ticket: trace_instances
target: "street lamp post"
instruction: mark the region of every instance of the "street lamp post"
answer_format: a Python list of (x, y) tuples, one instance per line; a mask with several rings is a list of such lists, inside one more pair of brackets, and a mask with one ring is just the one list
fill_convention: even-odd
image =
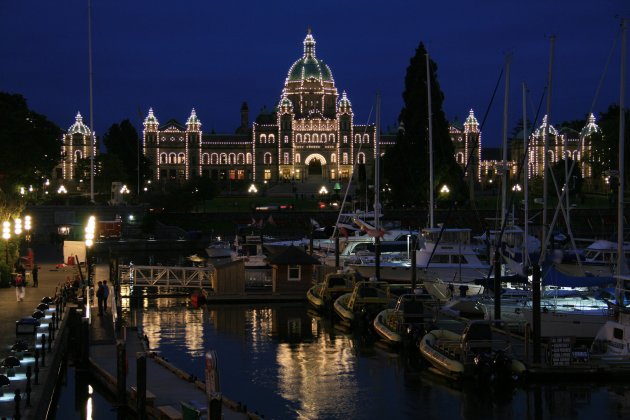
[(90, 216), (87, 224), (85, 228), (85, 234), (86, 256), (86, 268), (88, 284), (90, 284), (91, 280), (91, 259), (90, 250), (94, 242), (95, 224), (95, 216)]
[(31, 222), (32, 220), (30, 215), (26, 215), (24, 218), (25, 239), (27, 243), (27, 247), (31, 246), (30, 245), (31, 235), (30, 231), (31, 231), (32, 226)]
[(5, 241), (5, 262), (8, 267), (8, 246), (9, 240), (11, 236), (11, 225), (9, 221), (4, 221), (2, 226), (2, 236)]

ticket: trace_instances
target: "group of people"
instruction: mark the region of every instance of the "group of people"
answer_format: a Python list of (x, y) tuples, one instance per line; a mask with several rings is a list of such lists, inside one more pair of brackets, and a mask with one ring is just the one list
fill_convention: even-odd
[[(16, 298), (18, 302), (22, 302), (25, 297), (26, 275), (26, 269), (23, 264), (17, 264), (16, 269), (15, 280), (14, 280), (16, 291)], [(33, 283), (33, 287), (38, 287), (38, 273), (39, 267), (35, 264), (32, 269), (31, 272)]]
[(105, 313), (107, 313), (107, 305), (109, 293), (109, 288), (106, 279), (102, 281), (98, 281), (96, 294), (98, 302), (98, 315), (101, 316)]

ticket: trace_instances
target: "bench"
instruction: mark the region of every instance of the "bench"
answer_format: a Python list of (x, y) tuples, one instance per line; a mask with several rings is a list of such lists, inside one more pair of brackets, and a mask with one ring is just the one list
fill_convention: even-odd
[(172, 406), (168, 405), (164, 405), (166, 406), (160, 406), (159, 405), (158, 410), (160, 414), (160, 419), (177, 420), (183, 420), (183, 417), (181, 412)]
[[(147, 389), (146, 392), (146, 404), (152, 406), (154, 405), (154, 402), (157, 396)], [(131, 388), (131, 395), (133, 399), (137, 399), (137, 389), (134, 385)]]

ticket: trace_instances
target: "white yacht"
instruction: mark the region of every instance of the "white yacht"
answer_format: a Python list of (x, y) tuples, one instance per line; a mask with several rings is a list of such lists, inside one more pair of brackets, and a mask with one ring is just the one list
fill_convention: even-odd
[[(618, 260), (617, 242), (613, 242), (605, 240), (597, 240), (582, 250), (575, 251), (571, 250), (557, 250), (554, 256), (554, 264), (557, 269), (567, 275), (578, 276), (610, 277), (615, 274), (615, 267)], [(623, 247), (623, 251), (626, 261), (630, 260), (630, 243), (624, 242)]]
[[(440, 280), (445, 283), (472, 283), (476, 280), (486, 278), (490, 272), (491, 267), (487, 260), (485, 247), (471, 244), (471, 229), (463, 228), (423, 228), (422, 233), (422, 243), (420, 249), (416, 251), (416, 264), (415, 268), (419, 282)], [(403, 259), (399, 261), (380, 261), (380, 278), (385, 280), (399, 282), (409, 282), (411, 278), (411, 259)], [(350, 267), (367, 279), (375, 276), (375, 262), (362, 262), (357, 264), (351, 264)]]

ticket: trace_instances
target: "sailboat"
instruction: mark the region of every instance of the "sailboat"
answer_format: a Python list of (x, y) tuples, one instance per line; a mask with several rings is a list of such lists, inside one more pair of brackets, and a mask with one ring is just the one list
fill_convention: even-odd
[[(624, 335), (622, 326), (630, 323), (630, 316), (626, 316), (628, 309), (624, 303), (628, 296), (626, 284), (628, 270), (623, 245), (624, 215), (623, 211), (624, 193), (624, 145), (625, 123), (624, 105), (625, 77), (626, 35), (627, 20), (623, 19), (622, 24), (622, 38), (620, 96), (619, 155), (618, 168), (618, 181), (619, 181), (617, 206), (617, 259), (615, 276), (617, 283), (615, 299), (610, 300), (610, 310), (603, 311), (597, 310), (552, 310), (544, 311), (540, 313), (542, 336), (567, 336), (591, 338), (596, 337), (608, 337), (609, 331), (618, 328), (618, 334)], [(531, 311), (523, 310), (524, 315), (529, 323), (534, 318)], [(543, 239), (543, 252), (545, 243)]]

